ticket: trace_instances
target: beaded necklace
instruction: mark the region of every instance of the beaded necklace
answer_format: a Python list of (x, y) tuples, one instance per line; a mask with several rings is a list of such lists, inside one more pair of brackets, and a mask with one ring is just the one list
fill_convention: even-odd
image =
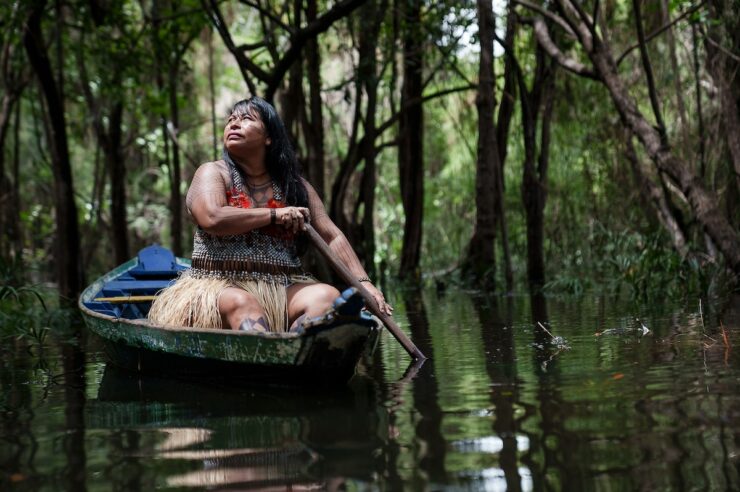
[[(263, 280), (288, 284), (290, 275), (304, 274), (300, 259), (297, 254), (293, 233), (277, 225), (271, 225), (241, 234), (218, 236), (210, 235), (198, 227), (195, 233), (191, 275), (213, 278), (236, 278), (242, 280)], [(245, 191), (244, 181), (238, 169), (227, 158), (232, 184), (231, 189), (227, 191), (227, 199), (230, 206), (241, 208), (253, 208), (253, 204)], [(272, 185), (273, 197), (267, 201), (267, 208), (280, 208), (285, 206), (280, 188), (273, 179)]]

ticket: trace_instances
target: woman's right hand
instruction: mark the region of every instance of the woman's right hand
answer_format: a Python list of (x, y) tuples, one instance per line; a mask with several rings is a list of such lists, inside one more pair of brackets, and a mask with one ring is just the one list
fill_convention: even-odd
[(298, 207), (288, 206), (290, 207), (276, 208), (276, 223), (295, 233), (303, 231), (306, 223), (310, 221), (310, 213), (308, 208), (302, 207)]

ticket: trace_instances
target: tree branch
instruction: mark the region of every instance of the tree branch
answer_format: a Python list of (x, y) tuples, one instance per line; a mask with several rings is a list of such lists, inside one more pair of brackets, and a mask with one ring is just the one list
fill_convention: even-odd
[[(569, 0), (557, 0), (558, 5), (565, 16), (566, 20), (572, 27), (584, 48), (587, 52), (591, 52), (593, 48), (594, 31), (591, 21), (590, 16), (578, 7), (574, 6), (574, 3)], [(572, 20), (570, 16), (576, 17)]]
[(247, 6), (251, 7), (258, 11), (263, 16), (268, 18), (285, 30), (292, 34), (294, 31), (292, 27), (287, 24), (283, 23), (282, 20), (269, 10), (254, 2), (249, 0), (238, 0), (243, 4)]
[(538, 5), (529, 2), (525, 0), (512, 0), (512, 2), (516, 4), (521, 5), (542, 15), (550, 19), (557, 24), (563, 28), (568, 34), (574, 38), (578, 37), (568, 23), (561, 17), (550, 11)]
[(477, 89), (477, 84), (471, 84), (467, 85), (461, 86), (447, 89), (418, 98), (409, 99), (406, 103), (387, 120), (382, 124), (377, 127), (377, 136), (381, 135), (386, 130), (396, 123), (401, 116), (402, 112), (415, 105), (424, 103), (436, 98), (458, 92), (464, 92), (462, 91)]
[(667, 144), (667, 136), (658, 99), (657, 89), (655, 83), (652, 67), (647, 49), (640, 7), (640, 0), (632, 0), (634, 12), (642, 63), (646, 76), (650, 101), (660, 136), (664, 145)]
[[(536, 17), (533, 22), (534, 32), (537, 40), (546, 52), (560, 64), (565, 69), (578, 75), (586, 77), (595, 80), (599, 80), (598, 75), (579, 62), (565, 55), (555, 44), (550, 37), (548, 29), (544, 22), (541, 18)], [(502, 42), (499, 38), (497, 41)]]
[[(237, 49), (218, 7), (217, 0), (202, 0), (202, 5), (210, 20), (221, 36), (223, 41), (227, 48), (233, 55), (236, 59), (240, 69), (243, 78), (250, 92), (253, 96), (256, 92), (256, 88), (246, 69), (253, 63), (245, 56), (243, 52)], [(259, 76), (256, 72), (255, 74), (259, 79)]]
[(265, 94), (267, 100), (272, 100), (276, 91), (290, 67), (299, 57), (302, 50), (308, 40), (315, 37), (329, 29), (335, 21), (345, 17), (351, 13), (367, 1), (365, 0), (342, 0), (337, 3), (328, 11), (296, 33), (291, 39), (290, 47), (276, 65), (273, 70), (268, 80), (268, 85)]
[[(647, 43), (667, 30), (679, 22), (695, 12), (705, 5), (705, 1), (703, 1), (686, 11), (677, 18), (654, 31), (644, 38), (646, 43)], [(640, 44), (639, 42), (627, 48), (618, 58), (616, 64), (618, 67), (625, 57), (635, 49), (639, 48)]]

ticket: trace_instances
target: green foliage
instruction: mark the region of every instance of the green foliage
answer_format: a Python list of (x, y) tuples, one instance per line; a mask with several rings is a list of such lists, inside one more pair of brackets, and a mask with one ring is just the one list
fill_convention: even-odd
[[(112, 267), (109, 174), (92, 124), (97, 115), (106, 126), (116, 102), (124, 104), (122, 151), (125, 155), (128, 224), (132, 251), (151, 242), (171, 245), (169, 210), (171, 143), (162, 128), (171, 117), (168, 84), (174, 82), (180, 121), (178, 131), (184, 192), (197, 165), (214, 157), (212, 110), (216, 113), (216, 141), (225, 107), (247, 93), (238, 67), (196, 0), (160, 3), (124, 1), (105, 6), (103, 18), (93, 19), (92, 4), (78, 3), (65, 11), (64, 28), (57, 34), (54, 17), (46, 15), (44, 28), (56, 75), (63, 76), (70, 148), (87, 278), (92, 278)], [(636, 298), (718, 291), (726, 278), (721, 267), (711, 262), (680, 259), (642, 205), (623, 152), (624, 129), (603, 85), (558, 70), (545, 212), (545, 255), (549, 291), (581, 294), (589, 290), (628, 292)], [(475, 220), (475, 164), (477, 156), (477, 116), (474, 88), (424, 102), (424, 210), (421, 270), (426, 273), (450, 272), (464, 258)], [(19, 142), (20, 217), (25, 261), (36, 272), (51, 272), (55, 228), (52, 169), (44, 129), (44, 106), (32, 83), (22, 97)], [(338, 22), (319, 37), (326, 162), (326, 190), (330, 190), (340, 163), (348, 153), (355, 106), (365, 111), (366, 97), (355, 90), (360, 23), (357, 14)], [(424, 2), (423, 19), (425, 95), (471, 83), (478, 78), (477, 18), (474, 3)], [(377, 140), (377, 183), (374, 216), (376, 235), (375, 263), (388, 275), (395, 275), (403, 240), (404, 216), (398, 179), (397, 126), (390, 126)], [(678, 50), (679, 70), (672, 69), (666, 36), (657, 36), (649, 45), (670, 140), (681, 157), (693, 162), (698, 147), (696, 118), (689, 118), (684, 129), (675, 92), (677, 81), (687, 115), (697, 114), (691, 50)], [(507, 144), (504, 202), (516, 289), (526, 290), (527, 227), (521, 197), (523, 148), (518, 100)], [(264, 26), (257, 10), (232, 1), (219, 4), (236, 45), (265, 43), (247, 53), (261, 69), (270, 70), (281, 50), (290, 44), (290, 32), (278, 24)], [(378, 88), (377, 125), (383, 124), (398, 111), (403, 73), (398, 18), (389, 3), (377, 44)], [(706, 184), (717, 191), (731, 219), (740, 214), (727, 183), (733, 181), (721, 132), (707, 137)], [(603, 22), (616, 54), (634, 44), (634, 19), (629, 2), (601, 4)], [(636, 49), (618, 66), (640, 107), (651, 114)], [(530, 29), (520, 25), (514, 48), (529, 88), (534, 80), (535, 42)], [(34, 290), (17, 283), (2, 292), (7, 301), (39, 304)], [(292, 24), (293, 5), (269, 2), (263, 6), (285, 25)], [(496, 101), (502, 101), (504, 52), (495, 45)], [(573, 39), (557, 39), (567, 56), (590, 63)], [(719, 121), (717, 99), (704, 95), (704, 121)], [(660, 8), (645, 8), (647, 31), (662, 25)], [(684, 20), (673, 27), (680, 44), (690, 43), (690, 25)], [(669, 10), (673, 19), (696, 3), (685, 0), (670, 0)], [(4, 20), (25, 14), (20, 4), (0, 8)], [(498, 238), (495, 273), (499, 285), (503, 284), (502, 250)], [(708, 8), (698, 9), (694, 22), (712, 23)], [(305, 137), (296, 127), (299, 156), (306, 158)], [(21, 30), (15, 29), (0, 36), (18, 42)], [(361, 164), (350, 183), (349, 197), (357, 187)], [(12, 154), (9, 135), (5, 145), (6, 169)], [(319, 13), (331, 8), (333, 2), (319, 2)], [(504, 27), (504, 12), (497, 12), (497, 26)], [(36, 274), (34, 281), (49, 280), (50, 275)], [(282, 87), (275, 100), (282, 109)], [(709, 80), (711, 73), (700, 72), (701, 80)], [(310, 93), (304, 78), (304, 97)], [(211, 81), (215, 106), (211, 108)]]
[(669, 245), (666, 236), (660, 232), (644, 234), (631, 230), (613, 230), (596, 221), (589, 235), (586, 247), (564, 257), (556, 267), (553, 279), (544, 288), (550, 294), (569, 294), (582, 295), (588, 291), (612, 294), (619, 294), (622, 289), (626, 289), (631, 298), (643, 302), (650, 302), (667, 299), (676, 300), (703, 298), (718, 299), (726, 296), (732, 283), (724, 266), (717, 262), (699, 258), (694, 253), (682, 259)]

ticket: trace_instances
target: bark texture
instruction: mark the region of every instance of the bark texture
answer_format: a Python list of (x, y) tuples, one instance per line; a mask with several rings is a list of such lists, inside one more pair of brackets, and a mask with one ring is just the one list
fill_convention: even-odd
[(424, 170), (423, 147), (423, 131), (424, 119), (422, 102), (423, 84), (422, 76), (423, 60), (423, 49), (421, 25), (421, 0), (408, 0), (401, 2), (401, 14), (403, 21), (403, 80), (401, 96), (401, 106), (408, 109), (402, 110), (399, 122), (399, 167), (401, 194), (405, 216), (404, 232), (399, 277), (411, 280), (420, 280), (419, 262), (421, 249), (423, 214), (423, 174)]
[[(740, 234), (720, 209), (718, 198), (715, 193), (705, 187), (702, 180), (689, 163), (678, 158), (671, 148), (663, 132), (653, 126), (639, 109), (618, 72), (618, 68), (606, 38), (602, 38), (594, 27), (592, 19), (579, 5), (568, 0), (557, 0), (558, 8), (568, 20), (568, 27), (575, 33), (580, 44), (590, 60), (599, 79), (607, 89), (614, 105), (623, 123), (641, 143), (656, 167), (674, 182), (685, 196), (696, 219), (720, 250), (735, 273), (740, 273)], [(543, 36), (535, 29), (535, 34), (539, 41)]]
[(480, 52), (479, 59), (479, 84), (476, 100), (478, 116), (478, 136), (476, 170), (476, 219), (472, 238), (468, 246), (467, 256), (464, 268), (483, 284), (491, 288), (495, 283), (495, 247), (497, 217), (496, 217), (499, 187), (497, 181), (500, 166), (496, 130), (494, 123), (495, 99), (495, 87), (493, 65), (494, 18), (491, 1), (478, 0), (477, 5), (479, 24)]
[(77, 299), (83, 284), (82, 266), (79, 260), (80, 243), (76, 204), (74, 200), (74, 187), (69, 156), (64, 107), (57, 82), (53, 74), (41, 28), (41, 21), (46, 5), (45, 1), (34, 2), (29, 12), (24, 31), (23, 40), (28, 57), (40, 85), (50, 123), (47, 128), (47, 136), (51, 153), (54, 178), (54, 193), (56, 226), (55, 259), (56, 271), (61, 303), (72, 303)]

